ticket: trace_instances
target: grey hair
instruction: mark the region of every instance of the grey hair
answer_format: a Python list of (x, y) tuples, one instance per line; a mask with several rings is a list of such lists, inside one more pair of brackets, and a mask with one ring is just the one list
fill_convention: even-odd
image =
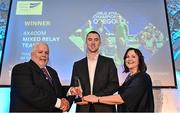
[(31, 53), (36, 51), (38, 46), (41, 45), (45, 45), (49, 48), (47, 43), (43, 42), (39, 42), (37, 43), (36, 43), (33, 45)]

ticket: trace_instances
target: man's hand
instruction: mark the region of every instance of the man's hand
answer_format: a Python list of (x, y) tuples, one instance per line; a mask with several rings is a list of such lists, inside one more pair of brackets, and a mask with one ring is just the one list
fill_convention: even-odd
[(71, 95), (75, 96), (79, 95), (78, 96), (82, 97), (82, 89), (79, 87), (71, 87), (70, 90)]
[(76, 104), (81, 105), (87, 105), (89, 103), (86, 101), (82, 100), (81, 102), (77, 102)]
[(68, 110), (70, 106), (68, 101), (64, 98), (63, 99), (62, 97), (61, 102), (60, 108), (63, 112), (68, 111)]

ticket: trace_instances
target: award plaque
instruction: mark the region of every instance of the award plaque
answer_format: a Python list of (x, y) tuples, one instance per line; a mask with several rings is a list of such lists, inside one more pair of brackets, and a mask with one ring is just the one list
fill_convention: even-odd
[[(82, 90), (80, 81), (78, 77), (76, 76), (74, 80), (75, 80), (74, 83), (75, 88), (76, 87), (80, 87), (81, 89)], [(82, 100), (82, 98), (78, 95), (76, 95), (75, 98), (75, 103), (83, 101)]]

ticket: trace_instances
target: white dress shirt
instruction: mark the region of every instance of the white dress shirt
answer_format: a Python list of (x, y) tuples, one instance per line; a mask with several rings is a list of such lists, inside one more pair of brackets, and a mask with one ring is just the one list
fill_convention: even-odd
[(99, 54), (98, 53), (95, 57), (90, 59), (88, 55), (87, 54), (88, 66), (89, 75), (90, 85), (91, 91), (90, 91), (92, 95), (93, 93), (93, 86), (95, 73), (97, 62)]

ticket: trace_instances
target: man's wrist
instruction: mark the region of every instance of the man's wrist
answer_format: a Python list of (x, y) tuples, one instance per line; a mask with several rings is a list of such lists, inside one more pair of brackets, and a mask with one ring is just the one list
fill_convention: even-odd
[(72, 94), (71, 93), (72, 87), (70, 87), (66, 95), (67, 96), (71, 96)]
[(55, 106), (56, 108), (60, 108), (61, 104), (61, 99), (57, 98), (57, 100)]

